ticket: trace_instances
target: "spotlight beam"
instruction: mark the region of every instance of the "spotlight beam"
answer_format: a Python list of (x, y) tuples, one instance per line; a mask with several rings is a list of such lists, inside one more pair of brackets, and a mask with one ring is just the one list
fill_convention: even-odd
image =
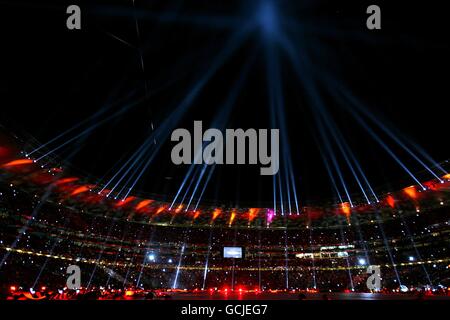
[[(412, 173), (395, 154), (381, 139), (367, 124), (355, 111), (347, 106), (346, 101), (340, 104), (347, 108), (350, 112), (363, 127), (379, 144), (408, 174), (414, 181), (424, 189), (424, 187), (416, 177)], [(283, 38), (279, 39), (281, 44), (287, 54), (295, 69), (300, 80), (304, 85), (309, 95), (312, 95), (313, 101), (321, 101), (319, 96), (311, 85), (301, 77), (302, 71), (299, 60), (297, 57), (295, 48), (294, 47), (289, 40), (290, 39)], [(304, 71), (308, 71), (310, 69), (305, 66), (305, 62), (303, 60), (302, 66), (304, 66)], [(349, 101), (353, 104), (353, 101), (343, 92), (342, 92)], [(341, 101), (342, 100), (337, 94), (333, 92), (333, 95)], [(322, 105), (322, 103), (317, 103), (318, 107)], [(306, 58), (304, 55), (303, 57), (305, 60)]]
[(352, 110), (350, 112), (354, 117), (366, 130), (379, 145), (396, 161), (413, 180), (424, 190), (425, 190), (425, 188), (421, 183), (412, 173), (406, 166), (395, 154), (381, 139), (368, 125), (359, 115)]
[[(281, 132), (281, 148), (282, 156), (281, 171), (277, 174), (278, 178), (278, 186), (281, 214), (285, 215), (284, 205), (283, 184), (285, 185), (287, 202), (289, 214), (292, 214), (291, 192), (294, 195), (297, 214), (299, 213), (298, 203), (291, 161), (291, 155), (288, 138), (283, 94), (278, 52), (275, 46), (274, 37), (281, 33), (277, 16), (272, 2), (264, 1), (258, 14), (261, 27), (264, 33), (267, 82), (267, 86), (269, 94), (269, 105), (271, 124), (272, 128), (278, 128)], [(274, 192), (274, 211), (276, 215), (276, 192)], [(277, 188), (277, 182), (274, 178), (274, 188)], [(291, 191), (291, 181), (293, 189)]]
[[(31, 152), (27, 153), (27, 156), (30, 156), (60, 139), (64, 138), (67, 135), (71, 132), (83, 126), (83, 125), (95, 120), (106, 112), (116, 104), (111, 104), (106, 105), (102, 107), (96, 112), (87, 118), (85, 119), (56, 136), (50, 140), (31, 151)], [(130, 93), (123, 99), (122, 99), (116, 103), (118, 105), (132, 97), (136, 92), (138, 90), (135, 90)]]
[[(377, 125), (392, 139), (409, 154), (419, 163), (430, 173), (437, 179), (442, 183), (444, 181), (428, 166), (409, 148), (386, 126), (382, 123), (371, 113), (363, 107), (358, 102), (355, 98), (350, 97), (347, 95), (350, 100), (354, 103), (352, 105), (358, 108), (358, 110), (373, 121)], [(436, 163), (433, 159), (432, 163), (436, 166), (437, 161)]]
[[(154, 138), (150, 140), (164, 141), (169, 137), (171, 129), (176, 125), (202, 90), (207, 83), (217, 71), (225, 62), (230, 55), (238, 48), (243, 40), (248, 34), (252, 27), (250, 23), (248, 26), (232, 37), (225, 47), (224, 51), (217, 57), (210, 68), (200, 81), (196, 84), (185, 98), (179, 105), (152, 135)], [(153, 154), (131, 186), (125, 197), (126, 198), (133, 189), (154, 158), (161, 147), (162, 144), (155, 145), (155, 150)]]
[[(232, 88), (230, 94), (222, 107), (222, 110), (218, 116), (213, 123), (213, 126), (220, 128), (223, 130), (229, 118), (231, 112), (236, 102), (238, 95), (242, 88), (248, 76), (250, 69), (253, 65), (256, 54), (256, 47), (255, 51), (251, 54), (249, 59), (243, 68), (241, 72), (239, 77)], [(188, 204), (187, 209), (188, 209), (194, 197), (202, 179), (205, 173), (206, 163), (197, 182)], [(210, 179), (210, 174), (205, 183), (202, 192), (202, 196)], [(214, 168), (210, 169), (211, 175), (214, 169)]]
[[(336, 125), (324, 109), (323, 117), (327, 119), (326, 120), (331, 135), (334, 139), (346, 162), (362, 192), (368, 204), (371, 203), (353, 166), (352, 162), (349, 158), (348, 153), (358, 168), (359, 166), (360, 174), (362, 171), (360, 166), (342, 135), (340, 131), (336, 126)], [(363, 173), (361, 174), (365, 177)]]
[[(289, 59), (295, 71), (298, 78), (306, 90), (306, 93), (315, 106), (321, 110), (324, 110), (324, 104), (313, 82), (307, 80), (302, 76), (304, 72), (309, 71), (309, 68), (303, 67), (306, 63), (305, 61), (301, 61), (299, 57), (302, 57), (295, 49), (290, 40), (283, 36), (279, 36), (278, 42), (288, 56)], [(332, 163), (351, 206), (354, 207), (339, 165), (332, 149), (319, 113), (313, 106), (312, 109), (316, 123), (319, 129), (319, 133), (325, 146), (325, 149)], [(303, 59), (306, 59), (304, 55)]]

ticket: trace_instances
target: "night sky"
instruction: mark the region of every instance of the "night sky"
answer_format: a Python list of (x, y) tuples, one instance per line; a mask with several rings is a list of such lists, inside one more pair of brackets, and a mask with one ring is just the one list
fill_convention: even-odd
[[(214, 69), (214, 62), (222, 55), (231, 38), (244, 32), (244, 27), (253, 21), (257, 24), (218, 66), (191, 105), (173, 127), (192, 130), (194, 120), (202, 120), (205, 129), (211, 126), (236, 83), (246, 73), (227, 119), (223, 119), (227, 128), (271, 128), (266, 48), (272, 45), (278, 55), (279, 79), (272, 79), (281, 90), (286, 121), (283, 128), (289, 150), (300, 204), (323, 203), (336, 200), (336, 196), (320, 154), (320, 133), (314, 117), (318, 102), (311, 97), (311, 87), (315, 89), (330, 116), (354, 154), (375, 191), (380, 194), (414, 184), (412, 179), (351, 115), (332, 93), (336, 81), (348, 95), (359, 99), (369, 114), (388, 126), (409, 145), (419, 145), (438, 163), (448, 158), (448, 84), (450, 45), (446, 12), (442, 1), (433, 1), (414, 6), (408, 1), (268, 1), (273, 12), (260, 12), (263, 1), (137, 1), (99, 1), (18, 1), (0, 1), (0, 34), (2, 40), (0, 66), (0, 123), (13, 132), (32, 137), (43, 143), (87, 118), (103, 107), (111, 105), (102, 116), (85, 124), (86, 128), (113, 114), (132, 101), (139, 101), (135, 106), (58, 151), (54, 154), (75, 173), (85, 176), (92, 181), (106, 182), (152, 132), (151, 123), (157, 129), (174, 111), (204, 76)], [(217, 166), (203, 196), (204, 201), (232, 205), (264, 205), (273, 202), (273, 177), (259, 175), (259, 165)], [(175, 166), (170, 161), (171, 141), (158, 141), (162, 146), (134, 189), (134, 193), (155, 193), (171, 201), (178, 190), (188, 166)], [(423, 182), (434, 177), (379, 128), (372, 127), (408, 168)], [(363, 199), (360, 190), (337, 146), (332, 144), (349, 191), (355, 199)], [(67, 4), (79, 4), (82, 9), (82, 31), (69, 31), (65, 26)], [(298, 50), (296, 57), (307, 62), (300, 76), (278, 41), (285, 36)], [(366, 7), (377, 3), (382, 9), (382, 29), (371, 31), (366, 28)], [(278, 30), (267, 39), (267, 32), (274, 24)], [(59, 144), (83, 130), (79, 129)]]

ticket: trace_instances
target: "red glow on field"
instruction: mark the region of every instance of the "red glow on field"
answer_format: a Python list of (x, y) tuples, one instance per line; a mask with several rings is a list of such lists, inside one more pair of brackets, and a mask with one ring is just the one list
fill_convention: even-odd
[(386, 198), (386, 200), (388, 204), (391, 208), (395, 208), (395, 200), (392, 195), (388, 195)]
[(88, 195), (83, 201), (90, 204), (96, 204), (102, 202), (104, 200), (103, 196), (102, 196), (97, 193), (89, 193)]
[(33, 160), (29, 159), (17, 159), (19, 160), (14, 160), (2, 165), (2, 168), (8, 168), (12, 167), (25, 165), (32, 164), (33, 162)]
[(311, 207), (308, 207), (304, 209), (309, 220), (314, 220), (318, 219), (323, 215), (323, 211), (320, 209), (315, 208)]
[(134, 291), (130, 290), (126, 290), (128, 291), (125, 291), (125, 296), (130, 297), (134, 295)]
[(433, 181), (428, 181), (421, 184), (427, 188), (427, 189), (435, 191), (439, 189), (436, 187), (437, 183)]
[(5, 148), (7, 147), (0, 146), (0, 158), (3, 158), (9, 155), (10, 153), (9, 149)]
[(32, 183), (40, 185), (46, 185), (51, 183), (54, 181), (54, 177), (46, 172), (37, 171), (29, 175), (29, 179)]
[(154, 202), (154, 200), (143, 200), (141, 201), (140, 201), (137, 205), (135, 209), (139, 211), (140, 210), (144, 208)]
[(402, 190), (411, 198), (414, 199), (416, 199), (418, 195), (417, 194), (416, 188), (413, 186), (409, 186), (411, 187), (408, 187)]

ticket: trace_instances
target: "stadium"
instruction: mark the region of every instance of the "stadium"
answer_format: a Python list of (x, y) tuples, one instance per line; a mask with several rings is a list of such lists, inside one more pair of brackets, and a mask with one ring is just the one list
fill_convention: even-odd
[[(370, 292), (366, 286), (368, 264), (380, 266), (384, 293), (408, 294), (422, 292), (429, 295), (447, 296), (450, 277), (450, 258), (448, 252), (450, 176), (443, 176), (441, 181), (424, 181), (425, 191), (414, 185), (384, 196), (376, 204), (321, 208), (303, 207), (300, 214), (275, 215), (272, 208), (253, 208), (201, 207), (186, 212), (181, 204), (171, 209), (169, 203), (155, 199), (144, 199), (132, 196), (122, 200), (107, 198), (107, 191), (95, 192), (95, 187), (83, 178), (69, 175), (59, 167), (42, 167), (29, 159), (20, 157), (19, 141), (3, 136), (2, 142), (10, 141), (2, 146), (1, 234), (2, 264), (3, 291), (12, 294), (33, 289), (38, 298), (50, 294), (63, 297), (69, 294), (66, 287), (66, 266), (76, 264), (84, 271), (82, 292), (95, 292), (104, 299), (151, 292), (165, 295), (201, 293), (214, 296), (238, 293), (243, 294), (286, 293), (359, 292)], [(246, 253), (228, 259), (223, 254), (223, 248), (240, 246)]]
[[(379, 31), (366, 30), (366, 4), (339, 4), (335, 1), (303, 2), (261, 0), (248, 2), (230, 1), (226, 4), (182, 1), (95, 1), (80, 8), (83, 17), (81, 30), (67, 30), (65, 23), (67, 16), (65, 4), (48, 2), (45, 6), (5, 5), (12, 13), (20, 12), (35, 29), (20, 25), (4, 38), (8, 47), (2, 67), (0, 126), (0, 300), (413, 300), (448, 300), (450, 296), (450, 173), (447, 120), (441, 101), (447, 101), (446, 84), (437, 79), (450, 71), (448, 37), (422, 38), (422, 31), (403, 29), (405, 15), (393, 17), (404, 8), (393, 4), (379, 5), (390, 13)], [(174, 144), (171, 135), (179, 128), (190, 128), (197, 121), (221, 134), (228, 130), (279, 131), (279, 169), (267, 176), (259, 173), (265, 167), (250, 161), (196, 161), (211, 140), (200, 135), (187, 163), (175, 163), (170, 157)], [(431, 22), (426, 27), (438, 31), (441, 21), (422, 9)], [(255, 149), (247, 135), (243, 149)]]

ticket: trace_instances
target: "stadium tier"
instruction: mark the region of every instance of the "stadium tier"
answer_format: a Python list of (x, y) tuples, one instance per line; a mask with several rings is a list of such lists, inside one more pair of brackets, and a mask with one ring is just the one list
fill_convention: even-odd
[(149, 199), (132, 196), (122, 200), (109, 197), (86, 179), (68, 174), (63, 168), (56, 166), (43, 166), (21, 154), (18, 140), (3, 137), (0, 155), (0, 282), (4, 293), (30, 290), (66, 294), (67, 266), (78, 265), (81, 271), (81, 290), (111, 295), (128, 290), (175, 290), (232, 291), (241, 290), (257, 292), (272, 290), (367, 292), (367, 266), (378, 266), (381, 272), (382, 292), (402, 292), (426, 290), (435, 294), (446, 294), (450, 279), (450, 224), (450, 177), (442, 177), (442, 181), (424, 181), (425, 190), (416, 186), (410, 186), (402, 190), (384, 195), (377, 203), (351, 206), (343, 204), (302, 208), (294, 214), (275, 212), (273, 208), (232, 208), (203, 205), (195, 210), (186, 210), (184, 204), (177, 204), (173, 207), (157, 198)]

